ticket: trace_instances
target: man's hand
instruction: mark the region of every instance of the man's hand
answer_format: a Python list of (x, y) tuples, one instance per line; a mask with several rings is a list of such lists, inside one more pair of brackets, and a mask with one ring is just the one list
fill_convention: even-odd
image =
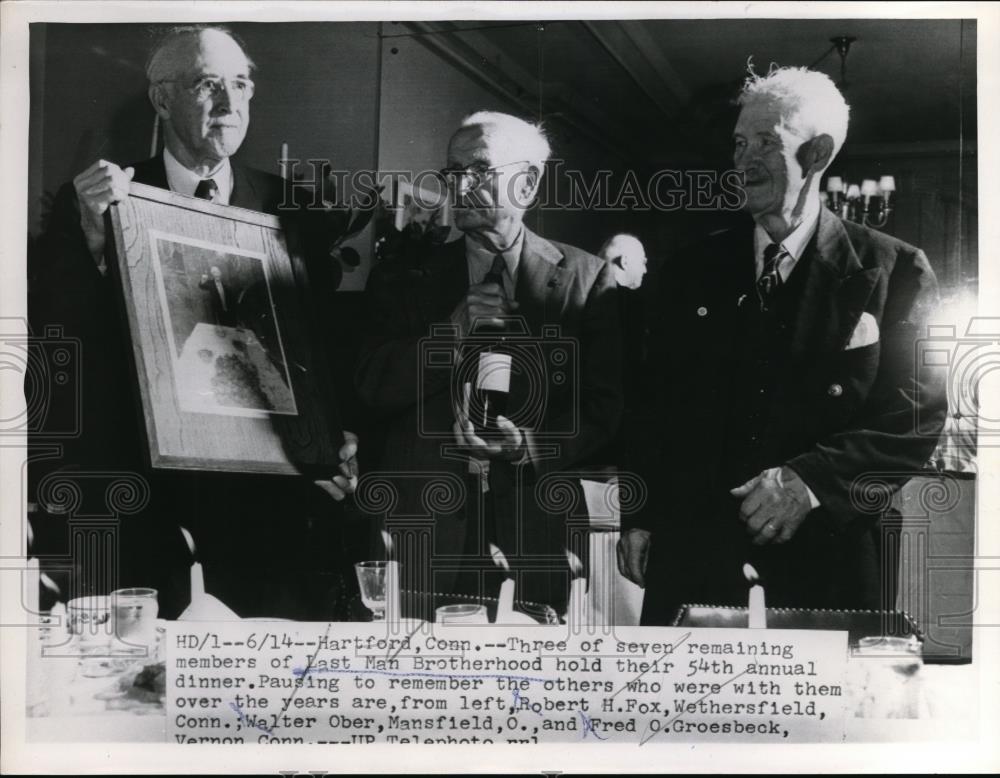
[(465, 296), (452, 313), (450, 319), (459, 326), (459, 336), (464, 339), (471, 332), (474, 322), (481, 320), (493, 327), (502, 327), (503, 323), (500, 317), (509, 315), (518, 308), (518, 303), (507, 299), (502, 288), (496, 283), (483, 283), (469, 287)]
[(315, 480), (316, 485), (323, 489), (337, 501), (343, 501), (348, 494), (354, 493), (358, 479), (358, 466), (356, 457), (358, 448), (358, 438), (354, 433), (345, 430), (343, 434), (344, 442), (338, 453), (340, 462), (339, 467), (340, 472), (329, 480)]
[(81, 224), (88, 246), (98, 265), (102, 265), (105, 243), (104, 214), (112, 203), (119, 202), (128, 196), (134, 169), (130, 167), (123, 170), (115, 164), (102, 159), (96, 162), (74, 178), (73, 182), (80, 206), (81, 216)]
[(452, 428), (456, 441), (471, 457), (482, 460), (497, 459), (512, 461), (521, 459), (525, 454), (526, 442), (524, 433), (505, 417), (497, 416), (497, 423), (501, 436), (499, 440), (486, 441), (477, 435), (471, 422), (463, 416), (459, 416)]
[(644, 576), (647, 564), (651, 535), (650, 531), (634, 528), (622, 533), (617, 545), (617, 560), (619, 572), (626, 578), (641, 587), (645, 588)]
[(753, 538), (753, 544), (785, 543), (792, 538), (811, 509), (807, 488), (795, 471), (787, 467), (775, 467), (764, 471), (744, 484), (730, 491), (733, 496), (743, 498), (740, 508), (740, 516), (747, 526), (747, 531)]

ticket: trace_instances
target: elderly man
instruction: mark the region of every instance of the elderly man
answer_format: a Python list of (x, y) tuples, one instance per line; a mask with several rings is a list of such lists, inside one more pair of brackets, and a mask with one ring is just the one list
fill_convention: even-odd
[[(307, 595), (327, 599), (324, 611), (311, 611), (307, 596), (289, 585), (310, 564), (304, 548), (320, 545), (306, 540), (306, 528), (323, 522), (354, 484), (356, 437), (345, 432), (341, 472), (317, 485), (294, 479), (165, 472), (144, 474), (144, 439), (136, 420), (129, 338), (120, 315), (119, 293), (108, 274), (104, 215), (110, 205), (128, 196), (131, 180), (224, 204), (277, 214), (285, 192), (281, 178), (230, 161), (246, 136), (253, 93), (252, 62), (227, 29), (210, 27), (181, 27), (168, 31), (147, 61), (148, 95), (162, 126), (165, 149), (160, 155), (124, 168), (102, 159), (87, 168), (57, 194), (50, 227), (42, 241), (38, 288), (31, 301), (34, 324), (62, 324), (65, 334), (81, 340), (83, 434), (66, 444), (61, 466), (65, 470), (143, 473), (148, 479), (151, 499), (145, 512), (120, 522), (120, 585), (153, 585), (160, 589), (160, 612), (171, 617), (186, 605), (186, 555), (177, 522), (194, 531), (209, 590), (243, 616), (329, 617), (329, 595), (315, 589)], [(335, 291), (327, 260), (306, 256), (312, 286), (320, 298)], [(288, 218), (308, 219), (297, 211)]]
[(746, 175), (746, 225), (715, 235), (679, 260), (665, 288), (658, 364), (664, 367), (659, 445), (646, 476), (653, 497), (645, 516), (634, 517), (618, 548), (622, 572), (646, 588), (643, 623), (667, 624), (681, 603), (746, 604), (748, 588), (741, 568), (750, 561), (763, 579), (769, 606), (873, 609), (893, 604), (891, 560), (882, 548), (879, 519), (853, 497), (852, 484), (861, 475), (875, 473), (892, 489), (923, 467), (945, 412), (940, 375), (917, 372), (913, 344), (937, 298), (936, 280), (924, 253), (882, 233), (842, 220), (820, 205), (819, 179), (846, 139), (849, 107), (828, 76), (805, 69), (782, 68), (747, 81), (739, 99), (741, 110), (734, 134), (736, 168)]
[[(607, 263), (574, 247), (541, 238), (523, 225), (523, 217), (536, 195), (550, 148), (539, 127), (503, 113), (481, 112), (467, 117), (449, 141), (446, 174), (454, 196), (455, 222), (465, 238), (440, 247), (414, 268), (376, 267), (369, 284), (371, 320), (355, 378), (361, 397), (387, 419), (388, 438), (380, 470), (421, 476), (399, 479), (398, 515), (426, 515), (429, 509), (419, 503), (426, 483), (437, 475), (464, 479), (465, 500), (434, 512), (434, 587), (440, 590), (497, 593), (477, 575), (456, 583), (455, 558), (462, 554), (466, 571), (493, 569), (487, 544), (498, 546), (517, 573), (519, 598), (563, 606), (568, 572), (563, 548), (569, 545), (565, 511), (557, 511), (556, 485), (545, 476), (570, 469), (608, 441), (618, 426), (621, 410), (618, 321), (613, 273)], [(508, 418), (500, 414), (494, 436), (482, 436), (469, 418), (449, 370), (434, 370), (432, 362), (421, 363), (421, 338), (460, 366), (483, 329), (506, 324), (523, 328), (519, 341), (535, 343), (543, 354), (547, 345), (564, 346), (559, 358), (529, 365), (531, 349), (515, 353), (509, 388)], [(562, 482), (579, 489), (571, 477)]]

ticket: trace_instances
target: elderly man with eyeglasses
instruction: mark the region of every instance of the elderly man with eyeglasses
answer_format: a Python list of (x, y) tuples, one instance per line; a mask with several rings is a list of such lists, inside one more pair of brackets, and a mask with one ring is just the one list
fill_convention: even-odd
[[(357, 438), (346, 431), (340, 471), (326, 481), (237, 475), (150, 472), (145, 468), (144, 439), (136, 419), (129, 337), (122, 320), (120, 293), (108, 273), (104, 219), (108, 206), (127, 197), (132, 181), (228, 205), (289, 217), (289, 221), (312, 218), (310, 213), (278, 211), (285, 195), (285, 182), (279, 177), (230, 160), (243, 143), (249, 126), (253, 62), (226, 28), (187, 26), (168, 30), (147, 59), (148, 95), (162, 128), (164, 148), (160, 155), (124, 168), (101, 158), (59, 191), (41, 247), (38, 277), (29, 302), (35, 324), (56, 324), (81, 343), (83, 432), (77, 439), (66, 441), (58, 466), (65, 470), (141, 473), (150, 485), (150, 503), (140, 514), (120, 521), (121, 564), (118, 585), (153, 585), (160, 590), (160, 612), (170, 618), (187, 604), (186, 573), (165, 569), (187, 555), (176, 524), (192, 529), (205, 570), (207, 589), (244, 617), (334, 618), (332, 594), (318, 584), (306, 592), (288, 586), (293, 570), (314, 567), (304, 546), (326, 555), (340, 540), (306, 540), (310, 528), (329, 526), (338, 505), (355, 485)], [(307, 246), (305, 259), (315, 299), (328, 300), (337, 285), (328, 256), (313, 257)]]
[[(444, 174), (449, 184), (455, 224), (465, 238), (433, 249), (414, 268), (377, 265), (369, 281), (370, 317), (355, 379), (362, 400), (387, 419), (387, 441), (379, 470), (399, 473), (397, 515), (434, 515), (432, 559), (422, 559), (436, 590), (495, 596), (500, 583), (491, 580), (490, 542), (502, 551), (516, 576), (518, 597), (561, 607), (566, 599), (568, 569), (564, 550), (573, 540), (566, 518), (587, 519), (575, 468), (613, 437), (621, 418), (620, 334), (614, 275), (606, 262), (575, 247), (541, 238), (522, 223), (526, 212), (534, 202), (550, 151), (546, 137), (538, 126), (504, 113), (480, 112), (466, 118), (450, 140)], [(505, 325), (512, 353), (506, 414), (499, 414), (492, 435), (482, 435), (466, 407), (462, 389), (482, 381), (482, 360), (476, 377), (465, 358), (483, 343), (482, 326), (489, 330)], [(464, 499), (427, 505), (428, 486), (435, 478), (464, 485)], [(555, 503), (575, 490), (575, 506)], [(451, 353), (455, 358), (453, 371), (439, 368)], [(516, 342), (538, 345), (534, 352), (513, 346)]]

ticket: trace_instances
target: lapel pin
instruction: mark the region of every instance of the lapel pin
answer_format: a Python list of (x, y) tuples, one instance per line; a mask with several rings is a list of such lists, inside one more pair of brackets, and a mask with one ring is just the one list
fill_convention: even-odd
[(699, 317), (705, 317), (708, 313), (708, 309), (704, 306), (700, 306), (696, 312)]

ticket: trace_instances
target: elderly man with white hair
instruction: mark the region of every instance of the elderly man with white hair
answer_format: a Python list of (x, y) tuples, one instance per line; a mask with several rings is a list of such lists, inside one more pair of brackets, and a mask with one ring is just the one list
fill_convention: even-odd
[(861, 477), (877, 477), (890, 493), (919, 471), (935, 444), (946, 411), (940, 372), (917, 370), (914, 345), (938, 297), (935, 277), (923, 252), (885, 234), (842, 220), (820, 204), (819, 181), (847, 137), (848, 105), (827, 75), (801, 68), (782, 68), (748, 79), (739, 98), (741, 110), (733, 135), (735, 168), (745, 174), (747, 220), (742, 226), (718, 233), (677, 259), (665, 277), (662, 321), (655, 341), (663, 351), (651, 361), (663, 367), (659, 450), (649, 456), (646, 476), (652, 497), (644, 515), (630, 517), (618, 550), (622, 572), (646, 588), (643, 623), (668, 624), (683, 603), (746, 605), (748, 592), (742, 566), (749, 561), (761, 576), (770, 606), (823, 608), (876, 608), (894, 605), (895, 567), (878, 518), (857, 490)]
[[(164, 150), (152, 158), (123, 167), (106, 159), (97, 160), (59, 191), (41, 249), (39, 277), (30, 301), (32, 320), (38, 324), (63, 326), (64, 334), (82, 343), (81, 390), (82, 434), (66, 442), (58, 465), (66, 470), (140, 474), (149, 486), (150, 501), (139, 514), (120, 521), (121, 564), (116, 585), (157, 587), (161, 614), (174, 618), (188, 603), (186, 567), (190, 558), (176, 525), (182, 524), (194, 533), (209, 592), (221, 598), (241, 616), (335, 618), (331, 596), (306, 583), (305, 573), (324, 574), (323, 585), (329, 585), (335, 567), (326, 558), (316, 563), (325, 569), (311, 571), (301, 549), (335, 545), (335, 540), (306, 539), (311, 531), (330, 531), (341, 501), (355, 486), (357, 438), (346, 432), (339, 470), (328, 480), (180, 472), (173, 474), (148, 470), (144, 435), (136, 422), (132, 345), (121, 315), (121, 293), (107, 265), (105, 215), (110, 205), (128, 196), (132, 181), (215, 202), (288, 217), (288, 223), (303, 228), (313, 215), (301, 210), (281, 211), (286, 186), (280, 177), (230, 160), (246, 138), (255, 86), (252, 77), (253, 63), (229, 29), (211, 26), (185, 26), (167, 29), (147, 59), (148, 96), (163, 131)], [(326, 248), (308, 242), (305, 258), (314, 297), (330, 301), (336, 288)]]
[[(534, 485), (554, 472), (570, 470), (609, 441), (619, 425), (622, 407), (616, 286), (610, 267), (599, 258), (571, 246), (544, 239), (523, 225), (525, 213), (536, 197), (550, 147), (539, 127), (508, 114), (482, 111), (468, 116), (450, 139), (444, 171), (454, 202), (454, 222), (465, 237), (432, 251), (413, 268), (376, 267), (369, 281), (371, 316), (355, 379), (362, 399), (391, 420), (380, 470), (421, 475), (400, 480), (396, 512), (402, 516), (428, 513), (421, 500), (428, 482), (441, 475), (463, 479), (465, 499), (434, 510), (433, 558), (418, 561), (434, 567), (434, 588), (496, 595), (498, 582), (488, 583), (478, 572), (495, 570), (487, 548), (491, 542), (503, 552), (516, 578), (519, 597), (560, 607), (566, 600), (568, 570), (563, 549), (572, 544), (558, 498), (545, 499), (546, 484)], [(422, 362), (421, 341), (433, 344), (462, 371), (464, 357), (506, 325), (511, 342), (538, 346), (517, 350), (509, 376), (507, 414), (497, 417), (495, 435), (483, 437), (473, 424), (451, 371)], [(466, 576), (457, 576), (455, 559), (461, 555)], [(565, 478), (567, 488), (579, 490), (577, 480)]]

